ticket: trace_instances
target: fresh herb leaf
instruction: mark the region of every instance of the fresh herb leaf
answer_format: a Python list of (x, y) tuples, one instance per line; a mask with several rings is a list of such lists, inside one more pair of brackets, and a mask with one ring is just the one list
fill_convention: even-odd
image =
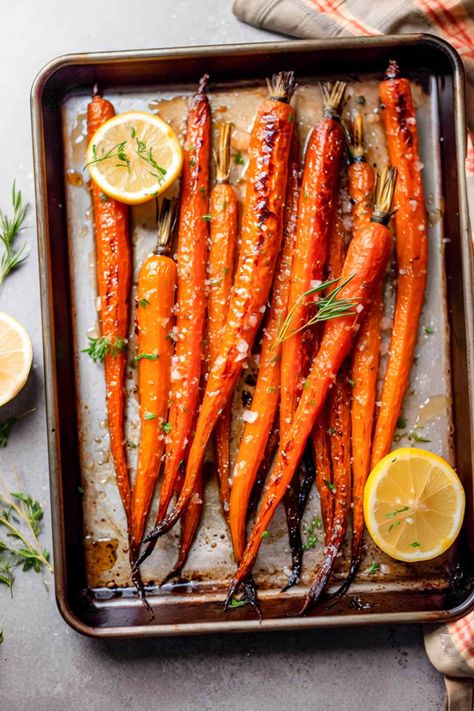
[(261, 533), (261, 539), (270, 537), (270, 535), (269, 531), (265, 530)]
[(407, 422), (404, 416), (402, 415), (400, 415), (397, 420), (396, 424), (396, 428), (399, 429), (405, 429), (407, 425)]
[(137, 154), (141, 159), (149, 164), (153, 169), (153, 171), (149, 170), (148, 172), (154, 177), (158, 180), (160, 185), (164, 181), (164, 177), (167, 173), (166, 169), (158, 164), (153, 156), (153, 150), (150, 146), (149, 148), (146, 143), (136, 138), (137, 150)]
[(410, 542), (409, 546), (415, 548), (420, 547), (420, 543), (416, 541), (415, 541), (411, 543)]
[(0, 422), (0, 447), (6, 447), (7, 445), (11, 429), (17, 421), (17, 417), (11, 416)]
[(213, 217), (214, 217), (213, 214), (208, 213), (203, 215), (202, 218), (205, 221), (212, 221)]
[(111, 159), (116, 159), (120, 162), (115, 165), (118, 167), (125, 167), (130, 172), (130, 161), (125, 152), (125, 147), (127, 144), (127, 140), (113, 146), (110, 150), (99, 155), (96, 144), (93, 144), (92, 149), (93, 159), (85, 164), (85, 168), (91, 165)]
[(412, 429), (408, 435), (408, 439), (419, 443), (427, 443), (431, 442), (431, 440), (427, 438), (422, 436), (416, 429)]
[(381, 565), (377, 562), (373, 562), (367, 570), (367, 574), (370, 575), (374, 574), (375, 572), (379, 570), (380, 566)]
[(234, 157), (234, 161), (236, 165), (244, 165), (244, 161), (245, 162), (240, 151), (236, 153)]
[(309, 524), (303, 524), (303, 531), (306, 536), (306, 540), (303, 544), (302, 547), (304, 551), (312, 549), (319, 543), (318, 531), (322, 529), (322, 523), (321, 519), (319, 515), (315, 515), (312, 520)]
[(169, 434), (170, 433), (172, 429), (172, 425), (168, 422), (165, 421), (161, 423), (161, 429), (165, 434)]
[(139, 304), (142, 308), (146, 308), (150, 303), (148, 299), (144, 298), (143, 298), (139, 300)]
[(399, 520), (390, 524), (389, 528), (388, 529), (388, 533), (389, 533), (396, 527), (400, 525), (401, 521)]
[(386, 514), (386, 518), (393, 518), (399, 514), (410, 510), (408, 506), (405, 506), (401, 508), (393, 511)]
[(134, 449), (138, 448), (138, 444), (134, 442), (128, 441), (127, 444), (130, 448)]
[(94, 362), (103, 362), (107, 354), (115, 357), (115, 356), (126, 349), (127, 342), (126, 339), (116, 337), (113, 342), (109, 337), (102, 336), (98, 338), (88, 337), (89, 343), (88, 347), (80, 351), (88, 354)]
[(248, 604), (248, 600), (244, 599), (243, 600), (239, 600), (234, 598), (232, 598), (229, 605), (230, 608), (236, 608), (244, 606)]
[(0, 263), (0, 287), (8, 274), (17, 268), (27, 259), (28, 255), (25, 251), (26, 247), (26, 242), (18, 249), (14, 249), (14, 243), (17, 236), (21, 229), (27, 213), (28, 208), (28, 204), (23, 204), (21, 191), (17, 191), (15, 181), (12, 188), (12, 197), (13, 217), (10, 219), (0, 208), (0, 240), (3, 244), (4, 249)]
[(327, 433), (331, 436), (335, 435), (336, 433), (336, 429), (332, 427), (330, 427), (327, 429)]
[(152, 361), (155, 361), (159, 359), (159, 354), (155, 353), (139, 353), (138, 355), (134, 357), (133, 361), (138, 362), (144, 359)]
[[(319, 322), (325, 322), (337, 318), (346, 317), (352, 315), (357, 316), (356, 305), (356, 300), (343, 299), (339, 299), (338, 296), (343, 288), (352, 280), (355, 274), (340, 283), (338, 279), (330, 280), (315, 287), (305, 292), (297, 298), (293, 306), (290, 310), (278, 334), (277, 343), (279, 344), (288, 338), (305, 329)], [(303, 302), (309, 306), (314, 306), (315, 313), (307, 322), (297, 329), (292, 331), (290, 327), (296, 311)], [(308, 297), (327, 290), (336, 284), (339, 284), (319, 300), (311, 301), (306, 300)]]
[(108, 202), (108, 196), (104, 193), (101, 191), (99, 194), (100, 200), (104, 203)]
[(336, 492), (336, 488), (334, 484), (328, 480), (324, 478), (324, 482), (331, 492), (331, 493), (335, 493)]
[(427, 335), (432, 335), (434, 332), (433, 328), (429, 326), (425, 326), (424, 329), (424, 333)]
[(357, 387), (356, 386), (356, 383), (353, 379), (349, 378), (348, 381), (349, 385), (353, 388)]
[(30, 495), (20, 491), (16, 491), (4, 496), (0, 494), (0, 526), (6, 533), (6, 540), (0, 540), (0, 583), (12, 589), (15, 580), (14, 571), (19, 567), (25, 572), (32, 570), (38, 573), (44, 570), (53, 572), (48, 551), (41, 548), (38, 539), (43, 521), (44, 511), (40, 503)]

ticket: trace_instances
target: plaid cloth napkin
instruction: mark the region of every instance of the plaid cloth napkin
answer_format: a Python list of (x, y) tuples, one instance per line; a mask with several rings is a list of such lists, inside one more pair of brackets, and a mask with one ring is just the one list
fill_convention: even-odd
[[(238, 18), (256, 27), (297, 37), (314, 39), (356, 35), (404, 34), (414, 32), (428, 32), (439, 35), (450, 43), (462, 56), (466, 71), (468, 136), (467, 141), (466, 172), (471, 228), (474, 224), (474, 0), (366, 0), (234, 0), (233, 11)], [(445, 675), (447, 694), (446, 711), (474, 711), (474, 611), (458, 621), (425, 629), (425, 644), (428, 655), (434, 666)]]

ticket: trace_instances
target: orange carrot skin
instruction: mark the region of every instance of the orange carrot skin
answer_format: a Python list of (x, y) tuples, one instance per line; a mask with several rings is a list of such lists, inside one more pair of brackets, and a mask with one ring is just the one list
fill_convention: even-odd
[(250, 496), (262, 462), (275, 418), (280, 397), (280, 361), (281, 345), (278, 345), (278, 331), (286, 317), (288, 302), (292, 256), (294, 247), (298, 206), (299, 182), (299, 147), (295, 133), (293, 137), (288, 178), (282, 246), (277, 266), (269, 314), (263, 333), (259, 370), (250, 411), (257, 414), (256, 422), (246, 422), (233, 473), (229, 521), (235, 559), (239, 562), (245, 546), (247, 515)]
[(330, 455), (330, 449), (328, 429), (329, 427), (326, 408), (323, 408), (313, 429), (311, 435), (311, 440), (314, 460), (316, 471), (316, 478), (315, 482), (320, 497), (321, 515), (325, 533), (325, 544), (329, 542), (333, 519), (334, 511), (334, 499), (329, 486), (328, 482), (332, 484), (333, 479)]
[[(383, 309), (382, 282), (374, 293), (372, 301), (367, 308), (367, 313), (363, 316), (353, 351), (351, 376), (352, 384), (351, 422), (353, 487), (353, 524), (351, 564), (351, 579), (360, 561), (364, 527), (363, 506), (363, 492), (370, 469), (370, 461), (379, 359), (382, 315)], [(373, 211), (373, 195), (375, 183), (375, 171), (366, 161), (353, 162), (349, 168), (349, 193), (353, 203), (352, 217), (354, 234), (369, 222)]]
[(185, 454), (187, 442), (190, 438), (198, 405), (199, 390), (202, 362), (202, 343), (206, 310), (205, 288), (208, 232), (208, 223), (204, 218), (208, 212), (209, 169), (211, 138), (210, 134), (211, 118), (208, 99), (204, 91), (199, 91), (192, 98), (189, 110), (184, 152), (178, 237), (178, 278), (176, 330), (177, 334), (175, 356), (171, 373), (171, 391), (169, 421), (171, 428), (167, 445), (164, 477), (160, 495), (158, 521), (162, 521), (174, 492), (178, 471)]
[[(236, 575), (231, 583), (227, 600), (231, 598), (240, 583), (249, 573), (255, 561), (261, 542), (262, 531), (267, 530), (274, 513), (294, 475), (305, 446), (306, 441), (324, 404), (331, 384), (350, 350), (359, 318), (357, 313), (328, 321), (325, 327), (320, 349), (315, 358), (290, 429), (283, 440), (271, 475), (263, 495), (256, 521)], [(339, 298), (352, 300), (366, 307), (385, 270), (390, 250), (390, 232), (385, 226), (371, 222), (350, 244), (341, 277), (342, 282), (353, 277), (340, 292)]]
[[(332, 533), (334, 521), (335, 498), (329, 485), (335, 485), (335, 480), (345, 478), (345, 471), (341, 464), (342, 458), (339, 451), (350, 448), (350, 424), (342, 430), (334, 425), (336, 421), (349, 419), (348, 414), (350, 407), (350, 394), (344, 385), (348, 375), (344, 366), (336, 378), (328, 397), (328, 402), (317, 421), (313, 430), (313, 448), (317, 444), (322, 447), (322, 451), (316, 454), (316, 460), (321, 462), (322, 470), (316, 478), (316, 483), (320, 497), (326, 544), (328, 543)], [(338, 213), (334, 219), (329, 238), (328, 273), (328, 279), (332, 280), (340, 277), (343, 268), (345, 253), (345, 232), (341, 217)], [(348, 478), (350, 478), (350, 461)], [(333, 433), (329, 438), (329, 431)]]
[[(176, 285), (176, 265), (172, 259), (163, 255), (152, 255), (146, 259), (141, 268), (138, 279), (137, 301), (137, 323), (138, 333), (137, 346), (141, 433), (136, 476), (132, 492), (132, 547), (137, 552), (143, 536), (144, 528), (165, 447), (166, 433), (163, 427), (167, 418), (173, 345), (170, 335), (174, 320), (173, 313)], [(153, 359), (144, 356), (158, 356)]]
[(396, 302), (389, 355), (381, 399), (381, 403), (376, 423), (371, 462), (372, 467), (390, 451), (397, 419), (401, 410), (403, 398), (408, 386), (426, 284), (428, 251), (426, 215), (421, 175), (419, 165), (418, 139), (416, 125), (416, 115), (413, 105), (409, 80), (401, 78), (384, 80), (380, 86), (380, 94), (384, 107), (384, 119), (391, 164), (399, 171), (394, 197), (397, 263), (398, 270)]
[(293, 109), (287, 104), (271, 98), (263, 101), (258, 110), (250, 141), (247, 180), (248, 187), (244, 204), (239, 261), (230, 300), (228, 315), (218, 356), (211, 368), (188, 460), (185, 482), (179, 500), (164, 522), (148, 535), (151, 542), (175, 524), (192, 495), (195, 483), (208, 441), (218, 419), (229, 399), (242, 370), (247, 355), (250, 351), (264, 312), (270, 290), (282, 236), (283, 210), (286, 189), (288, 162), (293, 124)]
[[(218, 355), (220, 342), (227, 314), (233, 278), (234, 264), (237, 240), (237, 228), (238, 208), (237, 201), (233, 188), (227, 183), (215, 184), (211, 192), (209, 209), (212, 216), (210, 231), (210, 244), (208, 270), (208, 278), (210, 283), (208, 299), (208, 329), (210, 364), (214, 362)], [(221, 502), (226, 517), (229, 511), (230, 487), (229, 483), (230, 471), (230, 431), (231, 419), (230, 404), (228, 404), (216, 425), (215, 438), (217, 472)]]
[[(307, 148), (299, 201), (298, 219), (288, 307), (291, 309), (301, 295), (311, 288), (311, 280), (322, 280), (328, 251), (327, 243), (331, 221), (337, 196), (336, 190), (340, 164), (344, 143), (343, 134), (340, 124), (333, 119), (323, 118), (314, 129)], [(305, 342), (309, 335), (308, 331), (300, 332), (284, 341), (282, 349), (281, 378), (280, 430), (282, 437), (289, 428), (301, 393), (305, 355)], [(309, 296), (294, 313), (291, 329), (296, 331), (307, 321)]]
[[(95, 230), (98, 292), (100, 303), (99, 315), (101, 335), (110, 339), (112, 344), (116, 338), (127, 339), (129, 322), (129, 304), (132, 261), (129, 234), (128, 209), (125, 205), (105, 196), (95, 184), (91, 182), (92, 201)], [(114, 355), (106, 355), (104, 362), (108, 424), (110, 440), (110, 447), (118, 486), (128, 521), (131, 513), (131, 489), (125, 449), (124, 420), (124, 383), (126, 363), (126, 352), (119, 352)], [(89, 141), (100, 126), (116, 114), (112, 104), (99, 96), (94, 96), (88, 106), (87, 115)]]

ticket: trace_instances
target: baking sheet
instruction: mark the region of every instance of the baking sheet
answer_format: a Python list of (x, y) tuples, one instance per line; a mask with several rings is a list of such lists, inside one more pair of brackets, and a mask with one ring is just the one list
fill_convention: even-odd
[[(87, 581), (92, 589), (128, 587), (130, 580), (125, 519), (115, 483), (115, 476), (108, 448), (103, 370), (80, 351), (87, 346), (87, 335), (97, 334), (94, 241), (90, 198), (84, 170), (86, 141), (86, 109), (89, 96), (73, 94), (67, 97), (62, 108), (65, 165), (66, 207), (68, 219), (67, 238), (70, 258), (82, 481)], [(449, 236), (443, 234), (437, 86), (434, 78), (414, 88), (426, 200), (429, 217), (429, 260), (428, 283), (411, 382), (403, 410), (408, 427), (398, 432), (396, 446), (409, 444), (405, 434), (416, 425), (430, 442), (420, 445), (452, 460), (451, 429), (451, 400), (448, 351), (449, 335), (444, 268), (444, 245)], [(216, 483), (212, 479), (206, 488), (203, 518), (183, 575), (190, 583), (198, 581), (210, 590), (222, 589), (234, 569), (229, 537), (220, 511)], [(366, 537), (367, 550), (351, 592), (365, 593), (376, 589), (445, 588), (451, 555), (427, 563), (408, 566), (385, 557)], [(244, 156), (244, 166), (233, 164), (231, 182), (243, 193), (246, 164), (245, 148), (257, 106), (267, 92), (263, 84), (238, 84), (211, 86), (209, 92), (213, 117), (215, 145), (217, 123), (224, 120), (234, 123), (233, 147)], [(138, 91), (113, 91), (106, 93), (118, 112), (134, 109), (157, 111), (183, 137), (187, 99), (195, 87), (183, 86), (171, 91), (155, 86)], [(274, 595), (285, 584), (291, 562), (283, 513), (279, 509), (270, 528), (270, 538), (264, 539), (255, 569), (257, 584)], [(369, 162), (381, 168), (387, 159), (378, 100), (377, 80), (351, 82), (344, 114), (348, 115), (362, 94), (367, 102), (359, 107), (365, 115), (367, 155)], [(139, 265), (151, 250), (155, 239), (155, 211), (154, 202), (131, 210), (132, 238), (134, 249), (134, 284)], [(309, 129), (322, 115), (322, 99), (317, 82), (299, 78), (294, 100), (302, 147)], [(146, 583), (160, 582), (175, 562), (179, 540), (178, 526), (161, 539), (154, 553), (141, 568)], [(131, 467), (134, 472), (139, 432), (135, 371), (129, 367), (127, 380), (128, 402), (126, 436)], [(321, 544), (306, 552), (302, 583), (286, 595), (301, 594), (322, 557)], [(384, 335), (388, 337), (393, 303), (393, 273), (388, 275)], [(319, 500), (315, 491), (307, 505), (305, 524), (319, 513)], [(378, 573), (369, 576), (366, 572), (373, 560), (381, 563)], [(343, 199), (346, 226), (350, 227), (349, 202)], [(130, 355), (134, 352), (134, 333), (130, 327)], [(347, 557), (343, 551), (338, 570), (344, 569)], [(169, 584), (162, 589), (162, 595), (170, 592)], [(386, 337), (382, 345), (382, 354), (387, 350)], [(427, 335), (425, 327), (434, 332)]]

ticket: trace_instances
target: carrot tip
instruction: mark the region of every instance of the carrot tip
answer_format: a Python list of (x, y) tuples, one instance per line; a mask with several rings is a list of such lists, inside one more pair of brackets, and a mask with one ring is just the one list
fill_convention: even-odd
[(196, 93), (204, 93), (206, 92), (209, 80), (209, 76), (208, 74), (204, 74), (201, 78), (198, 85), (198, 92)]
[(399, 65), (394, 59), (390, 60), (386, 71), (384, 76), (385, 80), (395, 79), (395, 78), (399, 77), (400, 73)]

